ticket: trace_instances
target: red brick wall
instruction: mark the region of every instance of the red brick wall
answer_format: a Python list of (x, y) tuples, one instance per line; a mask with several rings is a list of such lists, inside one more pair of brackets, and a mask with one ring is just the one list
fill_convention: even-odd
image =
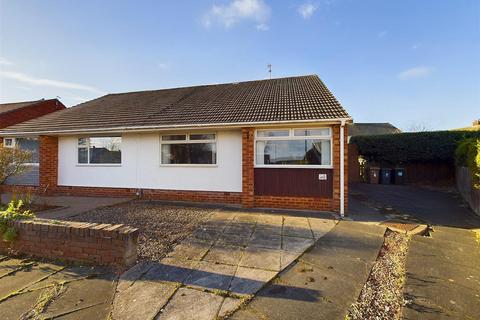
[(56, 188), (58, 179), (58, 137), (52, 136), (39, 136), (39, 185), (41, 189), (48, 193)]
[(254, 206), (254, 140), (254, 128), (242, 128), (242, 206), (246, 208), (250, 208)]
[(66, 260), (93, 263), (103, 265), (113, 265), (121, 267), (126, 267), (135, 263), (137, 256), (138, 230), (124, 225), (119, 225), (73, 222), (58, 222), (54, 224), (46, 221), (26, 220), (13, 222), (9, 225), (14, 227), (18, 235), (17, 239), (12, 242), (0, 241), (0, 252), (21, 255), (23, 254), (53, 259), (61, 258)]
[(49, 113), (64, 109), (65, 107), (61, 102), (55, 99), (38, 102), (26, 107), (11, 111), (3, 114), (0, 118), (0, 128), (3, 128), (19, 123), (36, 118)]

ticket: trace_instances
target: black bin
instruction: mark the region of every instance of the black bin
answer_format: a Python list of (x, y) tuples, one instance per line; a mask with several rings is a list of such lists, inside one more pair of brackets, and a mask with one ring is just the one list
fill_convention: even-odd
[(382, 168), (381, 170), (380, 179), (380, 183), (383, 184), (391, 184), (392, 182), (392, 170), (389, 168)]
[(405, 168), (395, 168), (393, 171), (393, 178), (394, 184), (404, 184), (405, 182), (406, 177), (405, 176), (406, 173)]

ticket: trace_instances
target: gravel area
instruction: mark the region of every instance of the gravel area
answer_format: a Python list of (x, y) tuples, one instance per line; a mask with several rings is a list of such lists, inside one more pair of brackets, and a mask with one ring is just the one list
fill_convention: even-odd
[(101, 223), (122, 224), (130, 225), (139, 229), (139, 239), (138, 256), (139, 260), (150, 260), (159, 261), (180, 241), (192, 233), (202, 222), (207, 220), (216, 209), (164, 205), (153, 202), (139, 201), (133, 201), (126, 203), (114, 206), (97, 209), (65, 219), (65, 220), (76, 221)]
[(403, 287), (405, 280), (405, 265), (408, 248), (409, 236), (391, 231), (387, 229), (383, 246), (375, 263), (372, 268), (371, 273), (357, 301), (350, 307), (349, 312), (348, 319), (374, 319), (378, 320), (389, 319), (399, 319), (401, 314), (401, 309), (404, 304), (403, 291)]

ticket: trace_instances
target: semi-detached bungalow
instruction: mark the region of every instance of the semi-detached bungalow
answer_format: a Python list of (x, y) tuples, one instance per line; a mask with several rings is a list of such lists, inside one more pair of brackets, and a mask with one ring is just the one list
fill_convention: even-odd
[(135, 195), (148, 199), (212, 202), (239, 205), (244, 207), (285, 208), (336, 211), (343, 215), (347, 206), (347, 123), (352, 122), (351, 118), (320, 79), (316, 75), (137, 92), (109, 94), (91, 101), (0, 130), (2, 139), (26, 137), (39, 138), (39, 184), (37, 190), (53, 194), (127, 196)]

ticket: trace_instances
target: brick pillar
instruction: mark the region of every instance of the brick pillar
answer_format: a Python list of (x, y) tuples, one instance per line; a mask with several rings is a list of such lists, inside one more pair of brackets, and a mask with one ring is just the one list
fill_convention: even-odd
[(349, 161), (348, 134), (348, 125), (345, 125), (344, 130), (344, 176), (345, 174), (344, 181), (344, 192), (345, 192), (344, 196), (345, 206), (344, 204), (345, 215), (349, 214), (348, 213), (348, 197), (349, 175)]
[(254, 128), (242, 128), (242, 205), (246, 208), (250, 208), (254, 206)]
[(50, 192), (54, 191), (57, 186), (58, 176), (58, 138), (54, 136), (39, 136), (39, 182), (41, 191)]
[[(332, 125), (333, 154), (333, 209), (336, 213), (340, 211), (340, 125)], [(347, 213), (348, 205), (348, 146), (347, 142), (348, 138), (348, 130), (346, 125), (344, 128), (344, 187), (345, 213)]]

